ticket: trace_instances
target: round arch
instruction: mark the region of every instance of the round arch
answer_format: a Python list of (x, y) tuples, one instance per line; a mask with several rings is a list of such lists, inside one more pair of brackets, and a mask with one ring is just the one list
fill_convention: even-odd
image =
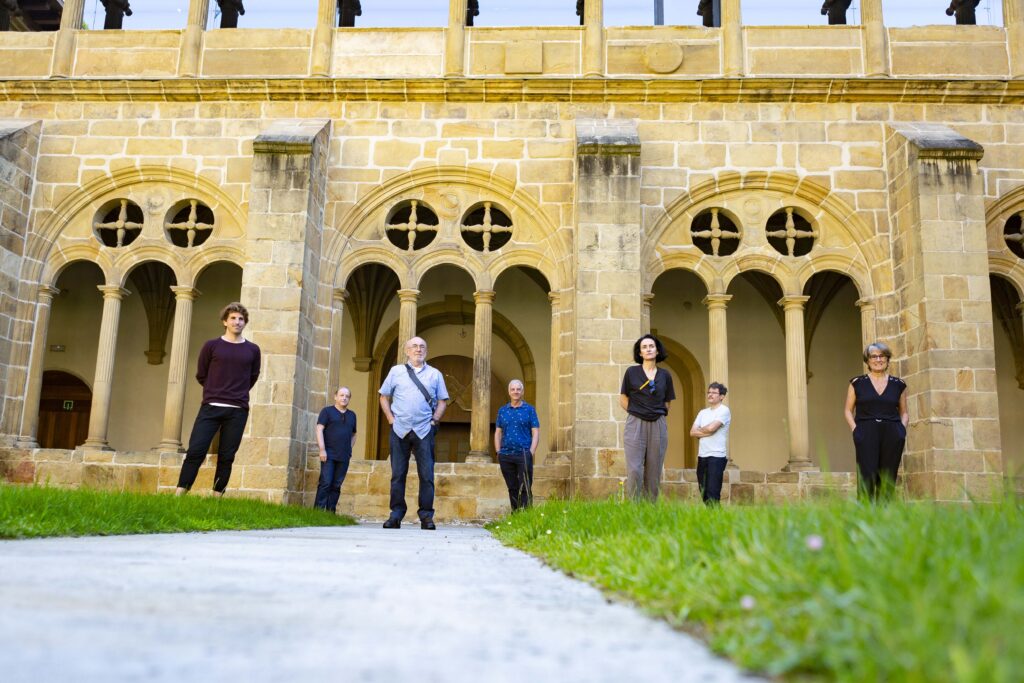
[[(675, 410), (682, 410), (684, 425), (691, 416), (695, 416), (704, 402), (700, 400), (704, 395), (706, 386), (704, 373), (699, 363), (692, 353), (683, 345), (672, 338), (658, 334), (658, 338), (665, 347), (668, 357), (664, 363), (669, 366), (682, 383), (677, 394), (677, 399), (683, 404)], [(697, 463), (697, 440), (687, 435), (684, 441), (684, 468), (695, 468)]]
[(170, 269), (174, 276), (176, 284), (181, 285), (192, 279), (185, 275), (186, 270), (179, 256), (170, 249), (153, 245), (148, 245), (119, 255), (114, 262), (116, 285), (123, 287), (132, 271), (139, 266), (146, 263), (157, 263)]
[(389, 269), (398, 277), (401, 288), (414, 289), (415, 283), (411, 281), (411, 272), (404, 261), (396, 257), (394, 251), (374, 245), (359, 248), (346, 254), (335, 273), (334, 288), (347, 288), (349, 280), (354, 272), (361, 267), (368, 265), (379, 265)]
[(105, 252), (98, 252), (92, 248), (85, 245), (74, 245), (55, 252), (40, 274), (40, 280), (41, 284), (55, 287), (62, 272), (69, 266), (78, 262), (88, 262), (97, 266), (103, 274), (104, 282), (110, 284), (117, 283), (116, 270), (113, 262)]

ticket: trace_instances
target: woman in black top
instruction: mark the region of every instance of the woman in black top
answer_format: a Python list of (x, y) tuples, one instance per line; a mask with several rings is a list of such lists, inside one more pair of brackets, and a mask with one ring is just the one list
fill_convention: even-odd
[(845, 418), (852, 431), (859, 474), (859, 492), (872, 500), (876, 500), (883, 486), (886, 493), (894, 487), (906, 440), (909, 417), (907, 409), (906, 385), (901, 379), (889, 375), (888, 371), (891, 355), (889, 347), (880, 342), (874, 342), (865, 349), (863, 357), (869, 368), (869, 373), (850, 379), (845, 406)]
[(626, 490), (631, 497), (644, 497), (653, 501), (657, 499), (668, 441), (666, 418), (670, 402), (676, 398), (671, 377), (667, 370), (657, 367), (657, 363), (666, 359), (667, 355), (661, 342), (651, 334), (645, 334), (635, 343), (633, 353), (636, 366), (629, 367), (624, 375), (620, 392), (620, 405), (627, 413), (624, 438), (627, 473)]

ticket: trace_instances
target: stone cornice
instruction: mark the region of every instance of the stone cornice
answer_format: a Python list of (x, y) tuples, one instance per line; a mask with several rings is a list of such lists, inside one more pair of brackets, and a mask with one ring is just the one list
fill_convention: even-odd
[(1024, 105), (1024, 80), (970, 80), (841, 78), (837, 79), (761, 78), (675, 80), (542, 78), (534, 79), (327, 79), (238, 79), (93, 80), (77, 79), (16, 80), (0, 81), (0, 101), (151, 102), (297, 101), (456, 102), (564, 102), (581, 103), (632, 102), (637, 103), (698, 102), (855, 103), (859, 102)]

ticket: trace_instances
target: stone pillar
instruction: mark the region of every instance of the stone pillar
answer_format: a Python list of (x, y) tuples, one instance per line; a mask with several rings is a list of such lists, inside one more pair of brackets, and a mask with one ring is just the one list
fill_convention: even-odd
[(863, 34), (863, 45), (865, 76), (870, 77), (887, 77), (890, 71), (889, 62), (887, 32), (883, 18), (882, 0), (862, 0), (861, 11), (861, 22)]
[(49, 320), (52, 308), (52, 301), (60, 291), (52, 286), (42, 285), (38, 287), (35, 326), (32, 342), (31, 357), (26, 387), (21, 427), (17, 443), (18, 448), (38, 448), (37, 436), (39, 409), (46, 351)]
[(449, 21), (445, 36), (444, 77), (462, 77), (465, 73), (465, 56), (466, 22), (467, 0), (449, 0)]
[(633, 363), (631, 349), (641, 330), (642, 305), (640, 171), (640, 142), (635, 121), (577, 119), (577, 226), (574, 248), (577, 267), (574, 314), (577, 339), (574, 372), (574, 451), (571, 463), (573, 490), (586, 497), (609, 494), (618, 490), (620, 472), (624, 471), (623, 426), (625, 415), (617, 403), (623, 371)]
[(603, 0), (586, 0), (584, 8), (583, 63), (583, 77), (588, 78), (599, 78), (604, 76), (604, 37), (603, 14)]
[(809, 456), (807, 385), (804, 325), (804, 307), (809, 296), (785, 296), (778, 302), (785, 310), (785, 331), (788, 411), (790, 453), (789, 461), (784, 470), (792, 472), (814, 469)]
[[(548, 296), (551, 307), (549, 378), (547, 390), (548, 400), (548, 413), (546, 430), (542, 424), (542, 431), (547, 431), (548, 459), (551, 459), (558, 450), (559, 398), (560, 381), (559, 383), (560, 367), (559, 363), (560, 339), (559, 308), (560, 294), (556, 292), (549, 292)], [(530, 398), (535, 404), (539, 398), (535, 396)]]
[(343, 288), (335, 288), (332, 293), (331, 324), (328, 376), (326, 401), (328, 405), (333, 403), (335, 393), (341, 383), (340, 372), (342, 345), (343, 324), (344, 302), (348, 295), (347, 291)]
[(641, 334), (651, 333), (651, 312), (654, 295), (653, 293), (643, 293), (641, 299), (642, 303), (641, 310)]
[(329, 305), (330, 289), (319, 286), (330, 121), (329, 120), (283, 120), (272, 123), (253, 142), (251, 190), (245, 238), (247, 261), (243, 274), (241, 300), (249, 308), (250, 320), (245, 335), (261, 346), (263, 370), (251, 394), (248, 433), (239, 452), (231, 486), (276, 501), (299, 504), (303, 499), (307, 450), (314, 441), (314, 422), (323, 398), (323, 386), (314, 384), (316, 342), (318, 310)]
[(1010, 78), (1019, 79), (1024, 78), (1024, 0), (1003, 0), (1003, 15), (1008, 45), (1010, 60)]
[(203, 33), (206, 29), (209, 9), (209, 0), (190, 0), (187, 24), (182, 33), (178, 67), (178, 77), (194, 78), (199, 75), (203, 38)]
[(85, 0), (64, 0), (60, 26), (55, 38), (53, 56), (51, 66), (51, 77), (67, 78), (72, 76), (77, 31), (82, 27)]
[(103, 293), (103, 306), (97, 357), (92, 393), (92, 401), (87, 440), (82, 446), (87, 449), (110, 450), (107, 438), (114, 366), (115, 362), (121, 302), (130, 292), (116, 285), (101, 285), (97, 287)]
[(178, 452), (182, 451), (181, 435), (184, 405), (187, 382), (187, 366), (193, 302), (200, 293), (192, 286), (171, 286), (175, 296), (175, 308), (163, 427), (162, 438), (156, 450)]
[(862, 349), (867, 347), (867, 345), (877, 341), (875, 318), (875, 304), (874, 299), (868, 298), (861, 298), (855, 302), (860, 311), (862, 338)]
[(996, 496), (1002, 487), (1002, 465), (986, 223), (984, 182), (977, 165), (985, 150), (943, 124), (901, 123), (889, 125), (886, 146), (892, 252), (904, 255), (894, 273), (894, 309), (878, 320), (879, 330), (890, 330), (895, 362), (893, 372), (906, 380), (910, 428), (903, 463), (903, 480), (910, 496), (962, 502)]
[(335, 33), (335, 19), (338, 4), (337, 0), (319, 0), (318, 4), (317, 23), (313, 33), (312, 54), (309, 74), (313, 77), (329, 77), (331, 73), (333, 54), (333, 40)]
[(741, 77), (744, 73), (744, 49), (741, 9), (741, 0), (721, 0), (721, 27), (722, 43), (723, 77)]
[(708, 294), (702, 301), (708, 309), (709, 333), (709, 382), (718, 382), (728, 387), (728, 350), (727, 317), (726, 309), (728, 302), (732, 299), (732, 295), (718, 293), (720, 294)]
[(490, 455), (491, 377), (492, 325), (493, 303), (495, 292), (491, 290), (481, 290), (474, 293), (475, 310), (474, 333), (474, 353), (470, 447), (466, 462), (493, 462)]
[(398, 293), (400, 301), (398, 337), (397, 346), (397, 363), (406, 363), (406, 357), (404, 353), (404, 344), (416, 334), (417, 318), (417, 306), (419, 289), (399, 289)]

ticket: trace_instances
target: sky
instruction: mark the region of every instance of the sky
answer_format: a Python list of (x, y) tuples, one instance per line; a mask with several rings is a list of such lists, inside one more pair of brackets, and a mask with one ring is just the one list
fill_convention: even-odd
[[(482, 11), (476, 21), (476, 26), (578, 25), (574, 0), (478, 0)], [(361, 0), (363, 12), (356, 26), (370, 27), (423, 26), (446, 26), (449, 0)], [(240, 18), (239, 28), (311, 28), (315, 23), (318, 0), (244, 0), (246, 14)], [(742, 0), (743, 22), (748, 25), (826, 25), (826, 18), (819, 14), (822, 0)], [(124, 29), (182, 28), (187, 20), (188, 0), (132, 0), (133, 16), (125, 18)], [(949, 0), (882, 0), (886, 23), (890, 26), (904, 26), (955, 23), (944, 12)], [(605, 25), (653, 25), (653, 0), (604, 0)], [(664, 0), (666, 24), (697, 25), (700, 19), (696, 14), (697, 0)], [(1002, 25), (1002, 0), (981, 0), (978, 10), (978, 24)], [(100, 0), (86, 0), (85, 22), (90, 26), (102, 27), (104, 14)], [(854, 0), (847, 18), (854, 24), (859, 14), (859, 0)], [(208, 26), (214, 29), (220, 21), (213, 18), (218, 2), (210, 0), (211, 14)]]

